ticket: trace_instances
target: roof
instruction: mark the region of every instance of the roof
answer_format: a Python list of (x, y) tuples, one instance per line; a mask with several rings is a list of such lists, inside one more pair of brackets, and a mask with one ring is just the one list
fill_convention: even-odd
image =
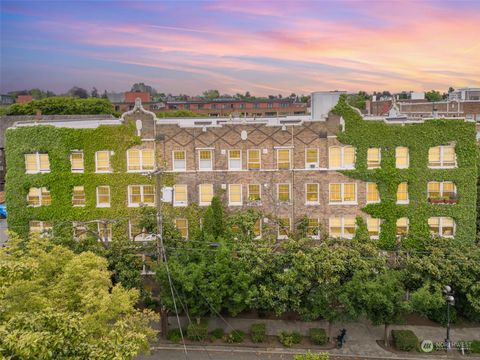
[(125, 99), (125, 93), (107, 93), (107, 98), (108, 98), (110, 102), (115, 103), (123, 103)]

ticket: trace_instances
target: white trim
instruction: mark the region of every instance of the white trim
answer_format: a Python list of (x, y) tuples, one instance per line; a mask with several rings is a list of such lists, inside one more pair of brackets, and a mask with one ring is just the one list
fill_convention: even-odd
[[(408, 182), (404, 182), (406, 181), (399, 183), (397, 187), (397, 193), (396, 195), (397, 199), (396, 204), (405, 205), (405, 204), (409, 204), (409, 186)], [(398, 189), (402, 183), (406, 183), (407, 185), (407, 200), (398, 200)]]
[[(96, 187), (96, 207), (99, 208), (105, 208), (110, 207), (111, 199), (111, 195), (110, 186), (108, 185), (100, 185)], [(108, 197), (109, 199), (108, 204), (99, 204), (99, 187), (104, 187), (108, 188)]]
[[(34, 153), (26, 153), (24, 154), (25, 168), (25, 173), (28, 174), (48, 173), (50, 173), (51, 169), (50, 168), (50, 161), (48, 153), (42, 153), (36, 152)], [(26, 167), (27, 162), (26, 157), (28, 155), (35, 155), (36, 166), (36, 170), (27, 170)], [(40, 155), (47, 155), (49, 163), (49, 167), (48, 170), (41, 170), (40, 165)]]
[[(376, 204), (381, 202), (380, 194), (378, 188), (378, 184), (375, 182), (366, 182), (366, 184), (365, 189), (366, 187), (365, 196), (366, 204)], [(368, 198), (369, 193), (368, 189), (368, 185), (371, 183), (376, 185), (377, 192), (379, 196), (379, 200), (375, 201), (369, 201)]]
[[(73, 173), (84, 173), (85, 165), (84, 161), (85, 159), (83, 150), (72, 150), (70, 153), (71, 171)], [(81, 154), (82, 156), (82, 167), (81, 169), (77, 168), (73, 168), (73, 165), (72, 156), (74, 153), (77, 154)]]
[[(304, 186), (305, 193), (304, 191), (305, 197), (305, 205), (319, 205), (320, 201), (320, 187), (319, 183), (305, 183)], [(316, 185), (317, 187), (317, 192), (316, 190), (317, 196), (317, 201), (308, 201), (308, 197), (307, 186), (309, 185)]]
[(405, 146), (396, 146), (395, 149), (395, 160), (397, 164), (397, 157), (398, 159), (397, 153), (397, 149), (400, 148), (406, 148), (407, 150), (407, 165), (405, 166), (398, 167), (396, 163), (395, 165), (397, 169), (408, 169), (409, 167), (410, 161), (410, 157), (409, 155), (410, 151), (409, 147)]
[[(376, 169), (381, 168), (381, 147), (369, 147), (367, 150), (367, 169), (371, 170), (372, 169)], [(378, 150), (378, 165), (368, 165), (369, 160), (368, 159), (368, 152), (370, 149), (374, 149)]]
[[(231, 171), (239, 171), (243, 169), (242, 159), (243, 160), (242, 154), (242, 150), (238, 149), (230, 149), (232, 150), (228, 150), (228, 170)], [(230, 154), (233, 151), (239, 151), (240, 155), (240, 158), (238, 159), (232, 159), (240, 162), (240, 166), (236, 168), (232, 167), (231, 164), (231, 159), (232, 161)]]
[[(213, 150), (209, 149), (199, 149), (197, 150), (198, 154), (197, 153), (198, 161), (198, 171), (212, 171), (213, 169), (213, 165), (214, 157), (213, 159), (214, 154)], [(207, 168), (202, 169), (200, 165), (201, 163), (201, 161), (207, 161), (205, 160), (201, 160), (200, 156), (200, 152), (202, 151), (209, 151), (210, 153), (210, 166)]]
[[(319, 149), (317, 148), (305, 148), (304, 153), (305, 151), (305, 168), (306, 170), (310, 170), (319, 168)], [(310, 150), (315, 150), (317, 155), (316, 158), (316, 162), (312, 163), (313, 162), (307, 162), (307, 152)], [(314, 165), (312, 168), (311, 165)]]
[[(127, 163), (127, 173), (136, 173), (148, 171), (153, 171), (155, 168), (155, 153), (154, 149), (146, 148), (144, 149), (129, 149), (126, 151)], [(129, 169), (130, 165), (129, 154), (131, 150), (135, 151), (139, 151), (139, 158), (140, 164), (139, 162), (140, 169), (135, 170), (131, 170)], [(151, 168), (145, 168), (145, 166), (143, 162), (143, 151), (146, 151), (144, 150), (152, 151), (153, 153), (153, 164)]]
[[(321, 236), (320, 231), (321, 226), (320, 223), (320, 218), (316, 217), (312, 218), (307, 218), (307, 221), (309, 221), (311, 219), (316, 219), (318, 224), (317, 231), (318, 229), (318, 231), (317, 235), (306, 235), (310, 238), (314, 240), (319, 240)], [(308, 227), (309, 227), (307, 222), (307, 231), (308, 233)]]
[[(366, 220), (367, 230), (371, 239), (379, 239), (380, 234), (381, 230), (381, 226), (382, 222), (380, 218), (368, 217)], [(376, 220), (378, 224), (378, 235), (370, 235), (370, 230), (368, 226), (368, 220)]]
[[(149, 241), (153, 239), (150, 239), (146, 236), (147, 234), (143, 232), (143, 228), (141, 233), (134, 236), (133, 237), (132, 228), (133, 226), (132, 221), (134, 221), (135, 220), (131, 218), (129, 219), (128, 220), (128, 224), (129, 230), (128, 228), (129, 235), (129, 239), (133, 241), (138, 241), (142, 242), (145, 241)], [(137, 220), (138, 222), (138, 219), (134, 219)]]
[[(355, 221), (355, 216), (331, 216), (333, 217), (329, 217), (329, 225), (328, 229), (329, 237), (336, 238), (351, 239), (355, 236), (354, 235), (346, 234), (345, 229), (345, 219), (348, 218), (352, 218), (354, 219), (354, 223), (355, 231), (357, 230), (356, 219)], [(341, 236), (337, 237), (332, 236), (331, 231), (331, 221), (333, 218), (337, 218), (341, 219), (340, 227), (341, 229)]]
[[(113, 230), (112, 223), (108, 222), (106, 226), (107, 226), (107, 241), (112, 241), (113, 237)], [(99, 221), (97, 221), (98, 238), (99, 237), (100, 239), (100, 234), (104, 229), (104, 224)], [(102, 241), (103, 241), (104, 238), (102, 236), (101, 240), (99, 239), (97, 240)]]
[[(275, 148), (276, 150), (276, 170), (279, 171), (291, 170), (292, 166), (292, 153), (291, 149), (294, 147), (284, 147), (280, 148)], [(283, 169), (279, 168), (279, 150), (288, 150), (289, 160), (288, 165), (288, 169)]]
[(457, 187), (455, 183), (455, 182), (447, 180), (438, 181), (434, 180), (427, 182), (427, 199), (431, 198), (430, 197), (430, 195), (428, 187), (430, 183), (438, 183), (440, 188), (439, 191), (440, 197), (444, 197), (444, 184), (447, 183), (452, 183), (454, 187), (453, 192), (456, 196), (457, 194)]
[(288, 145), (284, 146), (275, 146), (272, 148), (276, 150), (281, 149), (292, 149), (295, 147), (292, 145)]
[[(184, 207), (188, 206), (188, 185), (186, 184), (177, 184), (173, 185), (173, 206), (176, 207)], [(185, 188), (186, 197), (186, 201), (179, 201), (177, 202), (175, 198), (176, 196), (176, 187), (178, 186), (184, 186)]]
[[(155, 206), (155, 198), (156, 194), (155, 193), (155, 189), (154, 185), (147, 184), (143, 184), (141, 185), (128, 185), (127, 188), (127, 195), (128, 207), (139, 207), (142, 205), (151, 206)], [(131, 195), (131, 190), (133, 186), (141, 188), (140, 189), (140, 201), (139, 203), (135, 203), (131, 202), (131, 198), (132, 194)], [(149, 203), (145, 202), (145, 193), (144, 188), (147, 186), (151, 186), (153, 190), (153, 202)]]
[[(397, 218), (396, 223), (395, 231), (397, 239), (398, 238), (404, 236), (408, 236), (409, 232), (409, 230), (410, 222), (408, 217), (400, 217), (402, 218)], [(406, 226), (407, 230), (405, 235), (399, 235), (398, 232), (398, 220), (403, 219), (403, 218), (407, 219)]]
[[(243, 204), (243, 188), (242, 184), (229, 184), (228, 187), (228, 196), (229, 206), (242, 206)], [(231, 192), (232, 186), (239, 186), (240, 188), (240, 202), (232, 202), (231, 199)]]
[[(51, 206), (51, 203), (49, 204), (44, 204), (42, 192), (44, 188), (46, 193), (47, 191), (50, 197), (50, 203), (51, 201), (52, 203), (52, 199), (50, 190), (46, 187), (30, 187), (27, 194), (27, 207), (32, 207), (34, 208), (44, 206)], [(32, 189), (36, 189), (38, 192), (38, 200), (39, 204), (37, 205), (35, 205), (29, 204), (30, 192)]]
[[(262, 185), (259, 183), (248, 183), (247, 186), (247, 201), (250, 202), (261, 202), (262, 200)], [(259, 195), (260, 199), (258, 200), (250, 200), (250, 186), (252, 185), (257, 185), (259, 188)]]
[[(328, 147), (328, 169), (331, 170), (353, 170), (355, 169), (356, 159), (356, 147), (349, 145), (339, 146), (341, 145), (333, 145)], [(330, 166), (330, 157), (331, 149), (334, 148), (340, 148), (340, 156), (341, 166), (339, 167), (334, 167)], [(345, 166), (345, 161), (344, 150), (347, 146), (353, 148), (354, 152), (354, 162), (353, 166)]]
[[(329, 183), (328, 188), (328, 195), (329, 205), (358, 205), (358, 200), (357, 191), (358, 191), (356, 182), (352, 182), (348, 183)], [(343, 187), (347, 184), (353, 184), (355, 187), (355, 200), (353, 201), (345, 201), (344, 198), (345, 192)], [(330, 186), (332, 185), (341, 185), (340, 189), (341, 193), (341, 201), (337, 202), (333, 202), (329, 199), (332, 197), (330, 195), (331, 191)]]
[[(186, 152), (185, 150), (172, 150), (172, 171), (175, 172), (185, 172), (187, 167)], [(183, 152), (184, 156), (184, 167), (182, 168), (176, 168), (175, 165), (175, 161), (181, 161), (179, 160), (175, 160), (175, 152)]]
[[(454, 218), (449, 216), (432, 216), (434, 217), (429, 217), (427, 220), (427, 224), (429, 228), (429, 232), (430, 230), (430, 225), (428, 224), (428, 220), (434, 218), (439, 218), (438, 235), (435, 235), (444, 238), (454, 238), (454, 237), (456, 233), (456, 222)], [(447, 218), (448, 218), (452, 219), (453, 223), (453, 235), (444, 235), (443, 232), (443, 221)]]
[(184, 238), (182, 234), (181, 237), (188, 240), (189, 236), (189, 223), (187, 218), (176, 218), (174, 219), (175, 223), (175, 227), (181, 234), (180, 230), (177, 225), (177, 220), (185, 220), (186, 226), (186, 235)]
[[(247, 166), (246, 170), (249, 171), (261, 171), (262, 169), (262, 163), (261, 159), (262, 151), (259, 149), (249, 149), (245, 152), (247, 152)], [(257, 169), (251, 169), (249, 168), (250, 160), (250, 151), (257, 151), (259, 155), (259, 168)], [(252, 163), (255, 164), (257, 163)]]
[[(85, 207), (86, 205), (86, 196), (85, 187), (82, 185), (74, 185), (72, 189), (72, 206), (75, 207)], [(82, 187), (83, 189), (83, 197), (84, 203), (82, 204), (73, 204), (74, 200), (74, 197), (75, 187)]]
[(201, 191), (202, 185), (208, 185), (211, 187), (212, 191), (212, 199), (214, 195), (214, 189), (213, 184), (205, 183), (203, 184), (198, 184), (199, 204), (199, 206), (207, 206), (211, 205), (211, 201), (207, 202), (202, 202), (201, 200), (202, 196), (202, 192)]
[[(277, 183), (276, 186), (277, 193), (276, 200), (277, 202), (286, 203), (291, 203), (292, 197), (292, 188), (290, 183)], [(286, 202), (286, 200), (280, 200), (279, 197), (279, 186), (282, 185), (288, 185), (289, 193), (289, 198)]]
[[(111, 158), (111, 151), (107, 150), (100, 150), (95, 152), (95, 173), (112, 173)], [(98, 153), (100, 153), (101, 152), (106, 152), (108, 155), (108, 164), (109, 170), (98, 170)]]
[[(431, 148), (436, 148), (436, 147), (440, 148), (440, 165), (429, 165), (430, 161), (431, 160), (427, 159), (427, 164), (428, 168), (435, 169), (448, 169), (457, 168), (458, 166), (457, 157), (455, 149), (455, 145), (441, 145), (437, 146), (434, 146), (429, 148), (429, 152)], [(455, 164), (453, 165), (443, 165), (444, 161), (444, 149), (447, 147), (453, 147), (455, 158)], [(426, 156), (429, 156), (428, 152)]]

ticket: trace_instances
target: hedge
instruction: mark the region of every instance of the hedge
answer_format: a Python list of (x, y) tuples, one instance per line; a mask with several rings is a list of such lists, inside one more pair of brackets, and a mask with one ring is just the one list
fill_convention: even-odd
[(391, 330), (391, 334), (393, 341), (394, 346), (397, 350), (404, 351), (411, 351), (417, 348), (419, 341), (418, 337), (414, 333), (413, 331), (409, 330)]
[(301, 339), (301, 335), (297, 332), (294, 331), (290, 332), (284, 331), (280, 333), (279, 333), (278, 337), (280, 342), (286, 347), (290, 347), (294, 344), (296, 344), (300, 343)]
[(314, 344), (321, 345), (323, 345), (327, 343), (328, 338), (325, 330), (321, 328), (310, 328), (309, 331), (309, 336), (311, 340)]
[(187, 337), (189, 340), (196, 341), (203, 341), (207, 339), (208, 333), (208, 324), (206, 321), (202, 321), (199, 323), (190, 323), (187, 328)]
[(470, 345), (471, 351), (473, 353), (480, 353), (480, 340), (473, 340)]
[(241, 330), (235, 329), (229, 334), (225, 336), (225, 342), (230, 343), (240, 343), (244, 341), (245, 337), (245, 333)]
[(251, 337), (253, 342), (257, 343), (264, 342), (266, 337), (266, 324), (262, 323), (258, 324), (252, 324), (251, 327)]

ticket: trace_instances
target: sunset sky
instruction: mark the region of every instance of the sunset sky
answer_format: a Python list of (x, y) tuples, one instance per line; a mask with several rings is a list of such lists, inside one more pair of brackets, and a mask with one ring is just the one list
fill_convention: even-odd
[(250, 92), (255, 95), (303, 93), (319, 90), (379, 91), (422, 90), (438, 89), (445, 92), (449, 87), (480, 86), (480, 1), (243, 1), (172, 1), (168, 2), (62, 1), (5, 1), (1, 0), (1, 71), (0, 88), (2, 92), (37, 87), (62, 93), (74, 85), (90, 89), (94, 86), (101, 90), (126, 91), (134, 82), (145, 82), (161, 92), (195, 95), (206, 89), (218, 89), (223, 93)]

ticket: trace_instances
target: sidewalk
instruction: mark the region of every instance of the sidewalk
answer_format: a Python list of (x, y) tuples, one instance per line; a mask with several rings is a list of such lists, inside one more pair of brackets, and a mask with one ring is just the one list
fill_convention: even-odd
[[(466, 358), (457, 351), (453, 351), (447, 355), (443, 354), (428, 355), (416, 352), (400, 354), (388, 351), (379, 346), (376, 341), (383, 339), (384, 326), (374, 326), (365, 321), (351, 323), (334, 323), (332, 327), (332, 337), (336, 337), (342, 327), (347, 329), (347, 340), (345, 346), (341, 349), (328, 350), (329, 354), (350, 357), (365, 357), (383, 359), (407, 359)], [(296, 331), (305, 336), (312, 327), (328, 329), (328, 323), (324, 321), (307, 322), (260, 319), (243, 319), (226, 317), (224, 321), (218, 318), (210, 319), (209, 324), (209, 331), (218, 328), (223, 328), (227, 333), (236, 328), (249, 334), (251, 323), (266, 323), (267, 335), (276, 335), (282, 331)], [(410, 329), (416, 334), (420, 341), (429, 340), (436, 342), (444, 341), (446, 334), (446, 328), (439, 326), (391, 325), (389, 329), (389, 337), (391, 329)], [(480, 327), (457, 328), (453, 327), (450, 332), (450, 336), (453, 341), (480, 339)], [(291, 349), (280, 347), (264, 348), (263, 351), (271, 351), (289, 354), (301, 352), (307, 349)], [(241, 351), (247, 351), (248, 345), (240, 346), (217, 345), (205, 345), (205, 347), (215, 349), (225, 348), (230, 350), (237, 349)], [(177, 327), (177, 319), (169, 316), (169, 323), (172, 329)], [(161, 347), (177, 347), (177, 344), (167, 344), (161, 343)], [(480, 356), (469, 355), (469, 359), (480, 359)], [(186, 325), (186, 318), (181, 318), (182, 327)], [(259, 351), (259, 347), (251, 347), (250, 351)]]

